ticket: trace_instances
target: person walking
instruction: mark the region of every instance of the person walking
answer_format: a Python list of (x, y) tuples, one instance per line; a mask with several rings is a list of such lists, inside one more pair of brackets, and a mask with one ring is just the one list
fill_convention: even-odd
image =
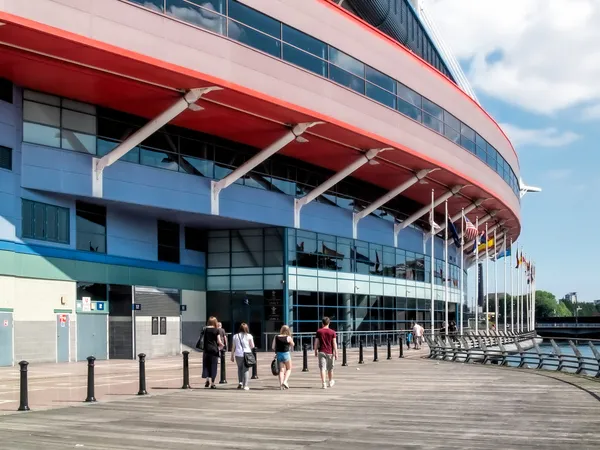
[(232, 338), (232, 343), (231, 362), (234, 362), (234, 356), (238, 369), (238, 389), (249, 390), (248, 381), (249, 383), (249, 368), (246, 364), (246, 359), (245, 354), (251, 353), (254, 346), (253, 336), (249, 333), (249, 329), (247, 323), (242, 323), (239, 329), (239, 333)]
[(416, 322), (415, 321), (413, 328), (414, 349), (418, 350), (421, 346), (421, 340), (423, 335), (424, 329)]
[(219, 334), (223, 343), (223, 349), (222, 351), (226, 353), (228, 348), (228, 343), (227, 334), (223, 327), (221, 322), (218, 322), (218, 328)]
[(293, 350), (294, 342), (291, 336), (291, 331), (289, 326), (285, 325), (281, 327), (279, 335), (275, 336), (272, 343), (272, 348), (276, 353), (277, 362), (279, 366), (279, 376), (280, 390), (289, 389), (288, 381), (290, 377), (292, 368), (291, 354), (291, 350)]
[(334, 361), (337, 360), (338, 355), (337, 346), (337, 336), (335, 331), (330, 328), (330, 318), (326, 316), (322, 320), (322, 327), (317, 331), (314, 345), (315, 351), (315, 356), (318, 357), (318, 364), (320, 371), (322, 385), (322, 389), (325, 389), (333, 387), (335, 383), (333, 376)]
[(217, 319), (212, 316), (207, 320), (207, 325), (204, 330), (203, 371), (202, 377), (206, 379), (205, 388), (209, 388), (216, 389), (215, 381), (217, 373), (217, 369), (219, 358), (219, 354), (223, 347), (223, 342), (219, 333)]

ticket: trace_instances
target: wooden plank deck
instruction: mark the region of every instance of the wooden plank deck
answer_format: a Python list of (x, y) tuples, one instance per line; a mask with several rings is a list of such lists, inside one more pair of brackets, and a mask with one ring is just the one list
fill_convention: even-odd
[(57, 449), (194, 449), (198, 448), (243, 449), (404, 449), (595, 449), (600, 448), (600, 383), (579, 377), (547, 372), (433, 361), (415, 358), (384, 360), (374, 363), (366, 356), (367, 364), (359, 367), (354, 360), (350, 367), (336, 367), (336, 387), (321, 391), (313, 357), (308, 374), (300, 372), (301, 360), (290, 381), (290, 391), (275, 390), (276, 380), (261, 366), (261, 380), (253, 380), (250, 392), (238, 391), (230, 373), (230, 384), (215, 390), (196, 389), (192, 391), (173, 390), (165, 394), (0, 417), (0, 448), (4, 450)]

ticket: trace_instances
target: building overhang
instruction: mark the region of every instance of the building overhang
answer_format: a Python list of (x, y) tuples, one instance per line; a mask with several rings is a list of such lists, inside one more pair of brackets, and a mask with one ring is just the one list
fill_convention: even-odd
[[(172, 124), (246, 144), (256, 148), (264, 148), (277, 139), (289, 124), (323, 122), (319, 127), (306, 132), (309, 143), (290, 142), (280, 153), (337, 172), (350, 164), (366, 149), (391, 148), (376, 159), (380, 164), (362, 166), (351, 176), (390, 191), (423, 169), (439, 168), (402, 194), (424, 205), (428, 203), (432, 188), (443, 190), (455, 185), (466, 186), (449, 203), (449, 214), (455, 215), (477, 198), (487, 198), (486, 210), (499, 210), (498, 218), (506, 221), (510, 237), (515, 241), (520, 232), (519, 208), (504, 203), (501, 196), (454, 168), (399, 143), (331, 116), (293, 104), (232, 82), (176, 65), (4, 12), (0, 12), (0, 22), (5, 23), (0, 29), (0, 77), (8, 78), (20, 86), (118, 110), (150, 119), (161, 113), (187, 90), (216, 86), (223, 88), (199, 100), (198, 104), (203, 108), (201, 115), (187, 109), (173, 120)], [(475, 217), (485, 215), (485, 211), (478, 207), (468, 215), (475, 223)], [(488, 170), (482, 163), (482, 170)]]

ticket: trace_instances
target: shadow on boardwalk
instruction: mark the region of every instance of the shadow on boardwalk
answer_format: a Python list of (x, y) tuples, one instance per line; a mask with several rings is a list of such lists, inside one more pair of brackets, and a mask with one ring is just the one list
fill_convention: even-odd
[(290, 391), (275, 390), (276, 380), (261, 366), (261, 379), (253, 381), (251, 391), (238, 391), (234, 382), (214, 390), (195, 389), (191, 391), (166, 390), (161, 394), (103, 403), (0, 417), (1, 449), (11, 450), (83, 448), (88, 449), (186, 449), (194, 448), (246, 449), (341, 449), (396, 448), (507, 449), (511, 448), (568, 449), (598, 448), (600, 444), (600, 403), (597, 399), (600, 383), (575, 377), (503, 368), (440, 362), (417, 358), (409, 358), (373, 363), (366, 357), (367, 364), (359, 367), (353, 359), (350, 366), (336, 368), (337, 384), (333, 389), (321, 390), (314, 359), (310, 363), (310, 372), (301, 373), (299, 366), (292, 375)]

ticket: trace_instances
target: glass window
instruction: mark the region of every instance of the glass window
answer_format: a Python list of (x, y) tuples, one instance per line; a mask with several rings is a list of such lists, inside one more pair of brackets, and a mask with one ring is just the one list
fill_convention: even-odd
[(0, 146), (0, 168), (10, 170), (12, 170), (12, 149), (4, 146)]
[(8, 102), (9, 103), (13, 103), (13, 85), (11, 81), (3, 78), (0, 78), (0, 101)]
[(476, 147), (474, 142), (464, 136), (461, 136), (461, 146), (466, 149), (470, 151), (471, 153), (475, 153), (476, 151)]
[(477, 146), (481, 147), (482, 149), (486, 149), (487, 143), (477, 132), (476, 135), (476, 139), (475, 141)]
[[(230, 0), (228, 6), (228, 16), (233, 19), (277, 38), (281, 39), (281, 23), (278, 21), (240, 3), (234, 0)], [(229, 27), (229, 35), (235, 39), (235, 37), (231, 36), (232, 28), (232, 24), (230, 20)]]
[(79, 152), (92, 154), (96, 154), (96, 136), (81, 133), (68, 130), (62, 130), (61, 136), (62, 148)]
[(461, 124), (461, 134), (466, 137), (473, 142), (475, 142), (475, 133), (473, 129), (462, 123)]
[(157, 225), (158, 261), (162, 261), (176, 263), (180, 263), (180, 227), (178, 223), (169, 222), (158, 219)]
[[(229, 36), (233, 39), (249, 46), (265, 52), (279, 58), (281, 55), (281, 42), (265, 34), (241, 24), (228, 20), (229, 32)], [(238, 31), (233, 32), (234, 28)]]
[[(97, 149), (97, 155), (101, 157), (107, 154), (111, 151), (115, 149), (120, 143), (108, 139), (98, 138), (96, 139)], [(135, 163), (139, 163), (139, 155), (140, 149), (139, 147), (135, 147), (128, 152), (122, 157), (118, 161), (126, 161)]]
[(23, 102), (23, 121), (32, 122), (56, 127), (60, 127), (60, 108), (44, 104), (32, 102), (27, 100)]
[(176, 171), (179, 170), (178, 155), (171, 153), (149, 150), (142, 147), (140, 157), (140, 164), (145, 165)]
[(327, 45), (323, 42), (295, 29), (283, 24), (283, 41), (323, 59), (327, 59)]
[(34, 91), (28, 90), (24, 90), (23, 96), (25, 100), (31, 100), (36, 102), (60, 107), (61, 103), (60, 101), (60, 97), (55, 96)]
[(185, 227), (184, 230), (185, 249), (201, 252), (207, 252), (207, 236), (206, 231), (201, 229), (190, 227)]
[(179, 168), (181, 172), (184, 172), (189, 174), (211, 178), (213, 177), (213, 171), (214, 165), (213, 161), (209, 161), (205, 160), (182, 155), (180, 158)]
[(363, 78), (365, 77), (365, 67), (363, 63), (347, 54), (336, 49), (336, 48), (329, 46), (329, 59), (330, 63), (334, 64), (338, 67), (343, 69), (346, 71)]
[(84, 103), (69, 99), (62, 99), (62, 107), (67, 109), (84, 113), (94, 116), (96, 115), (96, 106), (90, 104)]
[(426, 113), (423, 113), (423, 124), (429, 128), (441, 134), (444, 132), (443, 123), (439, 120), (433, 117)]
[(42, 145), (59, 148), (61, 147), (60, 129), (53, 127), (26, 122), (23, 122), (23, 141), (29, 143)]
[(444, 110), (444, 123), (453, 129), (459, 132), (460, 132), (460, 122), (458, 119), (448, 112)]
[(284, 43), (283, 50), (283, 58), (284, 60), (324, 77), (327, 77), (327, 62), (301, 50), (295, 48)]
[(422, 99), (423, 103), (423, 111), (429, 114), (433, 117), (441, 121), (444, 117), (444, 112), (442, 108), (425, 98)]
[(76, 232), (77, 238), (76, 249), (101, 253), (106, 253), (106, 208), (103, 206), (77, 201), (76, 206)]
[(421, 109), (422, 103), (422, 97), (414, 91), (400, 83), (397, 83), (397, 92), (399, 97), (409, 103)]
[(482, 161), (487, 162), (486, 159), (486, 154), (485, 150), (479, 147), (476, 147), (476, 154)]
[(334, 81), (342, 85), (346, 86), (355, 91), (364, 95), (365, 91), (365, 84), (364, 80), (354, 75), (331, 64), (329, 64), (329, 78)]
[(405, 101), (398, 97), (397, 104), (397, 110), (403, 114), (411, 118), (416, 121), (421, 122), (422, 114), (420, 109), (413, 105)]
[(372, 83), (392, 93), (395, 93), (396, 81), (390, 77), (374, 69), (369, 66), (365, 66), (366, 79)]
[(163, 12), (163, 0), (129, 0), (131, 1), (152, 10), (159, 12)]
[(62, 127), (70, 130), (79, 131), (89, 134), (95, 135), (97, 133), (96, 126), (96, 118), (95, 116), (65, 109), (62, 109)]
[(24, 199), (22, 202), (22, 237), (61, 243), (69, 244), (69, 209)]
[(207, 0), (204, 0), (199, 4), (204, 7), (195, 6), (184, 0), (166, 0), (166, 13), (180, 20), (214, 32), (220, 34), (225, 34), (225, 17), (217, 14), (214, 10), (213, 4)]
[(460, 133), (453, 128), (445, 124), (444, 127), (444, 135), (449, 139), (455, 143), (460, 145), (460, 137), (461, 139)]
[(396, 99), (395, 95), (372, 84), (368, 82), (366, 84), (366, 96), (378, 102), (388, 106), (391, 108), (395, 109), (396, 105)]

